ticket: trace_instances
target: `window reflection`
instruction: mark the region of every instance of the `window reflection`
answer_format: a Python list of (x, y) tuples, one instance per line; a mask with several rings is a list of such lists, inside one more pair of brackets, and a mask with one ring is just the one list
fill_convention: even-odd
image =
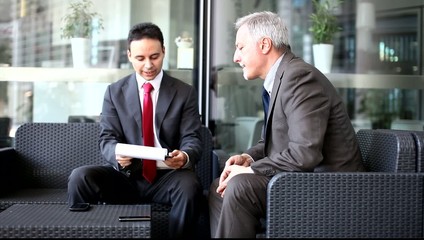
[[(419, 67), (424, 58), (422, 48), (423, 44), (419, 37), (423, 28), (422, 16), (423, 2), (402, 3), (390, 1), (371, 0), (367, 1), (345, 0), (340, 10), (337, 14), (342, 30), (334, 40), (333, 64), (329, 78), (338, 89), (343, 98), (355, 129), (366, 128), (399, 128), (404, 121), (417, 123), (419, 129), (423, 116), (423, 70)], [(216, 112), (222, 111), (213, 121), (215, 127), (216, 147), (221, 148), (230, 153), (240, 152), (239, 145), (246, 140), (246, 136), (241, 137), (239, 119), (246, 117), (260, 117), (261, 105), (260, 88), (263, 81), (245, 81), (238, 66), (232, 64), (232, 58), (235, 32), (233, 24), (237, 18), (249, 12), (268, 10), (277, 12), (288, 22), (292, 51), (298, 56), (313, 64), (308, 19), (313, 9), (310, 1), (295, 0), (277, 1), (218, 1), (214, 2), (216, 8), (225, 9), (225, 17), (214, 15), (212, 21), (217, 27), (227, 24), (228, 28), (214, 27), (212, 42), (219, 46), (213, 48), (214, 59), (212, 65), (217, 84), (217, 100), (212, 108)], [(361, 10), (363, 17), (357, 10), (359, 4), (366, 7)], [(419, 77), (413, 78), (405, 77), (414, 75)], [(229, 46), (220, 46), (226, 42)], [(358, 34), (365, 31), (365, 35)]]
[[(0, 117), (12, 118), (12, 131), (25, 122), (67, 122), (70, 116), (96, 116), (100, 114), (104, 91), (108, 84), (130, 73), (132, 69), (127, 60), (127, 35), (130, 27), (136, 23), (147, 21), (155, 22), (162, 29), (165, 39), (166, 54), (163, 69), (171, 75), (181, 79), (189, 84), (193, 84), (197, 77), (193, 72), (198, 66), (194, 59), (196, 53), (198, 24), (195, 12), (199, 10), (197, 0), (126, 0), (122, 1), (102, 0), (91, 0), (94, 10), (102, 17), (104, 30), (93, 32), (88, 49), (89, 62), (83, 66), (74, 66), (71, 39), (61, 38), (62, 19), (70, 3), (78, 2), (81, 0), (0, 0)], [(191, 45), (178, 47), (175, 41), (179, 37), (191, 39)], [(93, 18), (92, 26), (98, 26), (98, 18)]]
[[(130, 27), (136, 22), (152, 21), (158, 24), (164, 32), (166, 53), (164, 69), (173, 75), (197, 86), (209, 88), (209, 99), (199, 99), (202, 105), (210, 99), (210, 113), (202, 113), (215, 136), (215, 146), (230, 152), (238, 152), (242, 143), (236, 139), (248, 139), (240, 134), (241, 120), (259, 118), (263, 115), (260, 94), (262, 80), (245, 82), (238, 66), (232, 62), (235, 38), (234, 23), (238, 17), (254, 11), (269, 10), (277, 12), (289, 23), (292, 52), (312, 63), (312, 41), (308, 31), (310, 14), (313, 10), (310, 0), (211, 0), (211, 20), (199, 13), (198, 6), (207, 1), (191, 0), (126, 0), (122, 1), (102, 0), (92, 0), (96, 10), (103, 15), (105, 29), (93, 38), (89, 69), (73, 69), (70, 40), (60, 38), (61, 19), (70, 0), (0, 0), (0, 117), (12, 118), (12, 126), (16, 127), (25, 122), (38, 121), (67, 121), (69, 115), (82, 116), (94, 116), (100, 114), (99, 104), (106, 85), (131, 71), (126, 54), (126, 36)], [(423, 1), (345, 0), (337, 16), (343, 29), (334, 40), (333, 64), (329, 78), (337, 88), (345, 101), (351, 119), (355, 126), (366, 128), (374, 128), (370, 110), (365, 110), (365, 97), (384, 114), (389, 113), (392, 123), (383, 127), (392, 128), (404, 120), (422, 121), (424, 117), (423, 41), (422, 37), (424, 5)], [(357, 5), (364, 2), (373, 3), (375, 24), (366, 37), (371, 50), (361, 54), (357, 26)], [(205, 66), (207, 55), (199, 55), (199, 31), (198, 16), (203, 16), (205, 22), (210, 20), (211, 66)], [(199, 64), (212, 70), (210, 76), (203, 76), (199, 79)], [(179, 48), (176, 43), (183, 38), (191, 38), (192, 45)], [(396, 105), (398, 110), (393, 112), (390, 104)], [(92, 96), (97, 99), (93, 102), (87, 96)], [(209, 81), (209, 86), (199, 84)], [(378, 100), (378, 96), (385, 100)]]

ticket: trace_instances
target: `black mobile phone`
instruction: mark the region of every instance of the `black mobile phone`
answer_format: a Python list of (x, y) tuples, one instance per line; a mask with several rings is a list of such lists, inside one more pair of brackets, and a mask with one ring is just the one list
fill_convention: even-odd
[(139, 216), (135, 215), (133, 216), (119, 216), (119, 221), (149, 221), (151, 220), (150, 216), (146, 216), (140, 215)]
[(88, 203), (75, 203), (77, 204), (73, 204), (69, 209), (71, 211), (85, 211), (89, 210), (90, 206), (90, 204)]

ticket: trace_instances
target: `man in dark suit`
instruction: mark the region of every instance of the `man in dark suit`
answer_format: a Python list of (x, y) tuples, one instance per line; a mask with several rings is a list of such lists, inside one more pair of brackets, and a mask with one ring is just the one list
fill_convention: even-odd
[(354, 131), (344, 105), (336, 90), (326, 77), (315, 68), (294, 55), (289, 48), (287, 27), (277, 14), (269, 12), (257, 12), (239, 19), (236, 23), (237, 34), (235, 43), (236, 47), (233, 60), (243, 68), (243, 75), (246, 80), (263, 79), (266, 92), (270, 97), (268, 112), (261, 140), (242, 154), (233, 156), (227, 160), (221, 176), (212, 183), (209, 193), (211, 236), (218, 238), (254, 238), (261, 227), (260, 219), (266, 216), (266, 197), (267, 184), (273, 176), (280, 172), (327, 172), (342, 171), (349, 172), (364, 171), (362, 161)]
[[(171, 238), (188, 238), (193, 236), (198, 215), (201, 192), (201, 185), (193, 170), (194, 164), (199, 160), (201, 153), (200, 127), (201, 123), (198, 108), (197, 93), (193, 87), (181, 81), (166, 74), (162, 68), (165, 51), (163, 36), (160, 28), (151, 23), (144, 23), (133, 26), (128, 35), (128, 47), (127, 54), (135, 72), (109, 85), (106, 90), (100, 120), (101, 130), (99, 142), (100, 149), (107, 162), (106, 166), (85, 166), (75, 169), (70, 175), (68, 185), (68, 205), (83, 202), (94, 203), (125, 204), (147, 202), (154, 202), (172, 205), (169, 215), (169, 232)], [(144, 160), (129, 157), (124, 154), (116, 154), (116, 147), (118, 143), (141, 145), (147, 133), (142, 132), (143, 99), (144, 91), (142, 86), (149, 82), (153, 87), (151, 98), (153, 102), (154, 124), (154, 146), (169, 149), (169, 157), (164, 161), (156, 161), (156, 176), (152, 182), (143, 177)]]

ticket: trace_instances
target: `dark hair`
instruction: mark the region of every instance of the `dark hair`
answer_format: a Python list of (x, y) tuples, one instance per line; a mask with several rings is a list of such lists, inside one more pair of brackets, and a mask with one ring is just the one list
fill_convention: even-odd
[(156, 25), (152, 23), (148, 22), (145, 23), (140, 23), (135, 25), (131, 28), (129, 32), (127, 41), (128, 45), (128, 49), (130, 49), (130, 45), (132, 41), (136, 40), (140, 40), (146, 38), (155, 39), (159, 40), (163, 48), (164, 42), (163, 35), (159, 27)]

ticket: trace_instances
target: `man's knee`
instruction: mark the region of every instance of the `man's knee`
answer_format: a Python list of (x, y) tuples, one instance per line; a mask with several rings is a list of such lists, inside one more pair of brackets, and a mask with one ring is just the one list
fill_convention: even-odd
[(80, 178), (81, 176), (85, 176), (87, 172), (87, 170), (86, 166), (83, 166), (73, 169), (69, 177), (71, 179)]
[(241, 174), (234, 176), (228, 183), (225, 191), (225, 195), (228, 196), (237, 197), (242, 196), (246, 196), (246, 194), (250, 193), (255, 190), (252, 186), (252, 178), (253, 174)]
[(82, 166), (72, 170), (72, 171), (68, 178), (68, 187), (76, 186), (82, 182), (86, 181), (86, 179), (90, 179), (91, 178), (90, 176), (92, 173), (92, 171), (89, 166)]

